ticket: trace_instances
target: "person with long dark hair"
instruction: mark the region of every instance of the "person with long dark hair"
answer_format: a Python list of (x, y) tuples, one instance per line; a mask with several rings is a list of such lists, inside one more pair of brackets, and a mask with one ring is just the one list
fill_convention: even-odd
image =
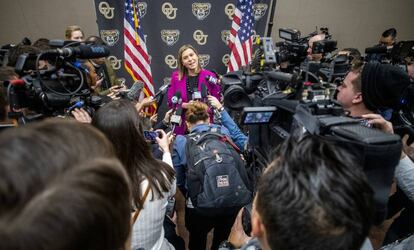
[(113, 144), (117, 155), (126, 168), (132, 183), (132, 195), (133, 203), (138, 212), (136, 221), (133, 225), (132, 234), (132, 249), (175, 249), (164, 237), (163, 223), (167, 204), (167, 199), (175, 194), (176, 188), (175, 172), (172, 166), (172, 161), (169, 146), (171, 137), (163, 131), (159, 131), (161, 138), (156, 138), (158, 144), (163, 154), (163, 161), (156, 160), (152, 155), (150, 147), (143, 137), (143, 132), (140, 117), (134, 106), (131, 102), (124, 100), (117, 100), (107, 104), (96, 113), (92, 120), (92, 124), (103, 132)]

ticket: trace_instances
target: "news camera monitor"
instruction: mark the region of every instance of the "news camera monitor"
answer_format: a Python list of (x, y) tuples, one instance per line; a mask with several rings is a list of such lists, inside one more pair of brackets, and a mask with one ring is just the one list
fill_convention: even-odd
[(271, 120), (275, 111), (276, 111), (276, 107), (271, 106), (269, 107), (244, 107), (243, 109), (242, 120), (242, 124), (245, 125), (251, 125), (268, 124)]

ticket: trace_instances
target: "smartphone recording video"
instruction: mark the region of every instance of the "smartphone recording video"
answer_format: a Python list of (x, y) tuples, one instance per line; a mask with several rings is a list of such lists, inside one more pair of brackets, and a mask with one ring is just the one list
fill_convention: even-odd
[(150, 143), (154, 143), (156, 142), (156, 138), (159, 137), (159, 133), (155, 131), (152, 131), (144, 130), (144, 136), (145, 140), (152, 142)]

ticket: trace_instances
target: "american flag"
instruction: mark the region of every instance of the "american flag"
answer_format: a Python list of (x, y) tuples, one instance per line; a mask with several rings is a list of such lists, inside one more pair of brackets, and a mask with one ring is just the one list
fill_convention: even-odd
[(125, 3), (124, 28), (124, 50), (125, 66), (127, 71), (135, 81), (140, 81), (144, 82), (144, 90), (145, 96), (154, 96), (154, 88), (150, 65), (149, 55), (148, 54), (141, 25), (139, 19), (140, 15), (140, 11), (138, 7), (138, 1), (134, 0), (126, 0)]
[(234, 15), (230, 32), (229, 46), (231, 50), (230, 60), (228, 66), (228, 72), (235, 71), (244, 66), (248, 65), (252, 58), (252, 30), (254, 22), (252, 6), (253, 6), (253, 0), (238, 0)]

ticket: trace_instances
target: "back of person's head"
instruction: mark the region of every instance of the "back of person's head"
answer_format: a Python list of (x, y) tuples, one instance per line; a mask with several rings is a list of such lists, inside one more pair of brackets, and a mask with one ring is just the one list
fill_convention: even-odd
[(197, 101), (196, 101), (189, 103), (187, 106), (186, 117), (186, 121), (191, 124), (196, 124), (197, 122), (204, 121), (208, 121), (209, 117), (208, 110), (208, 106), (204, 103)]
[(6, 81), (12, 80), (14, 79), (18, 79), (19, 75), (16, 73), (14, 68), (10, 66), (1, 66), (0, 69), (0, 85), (3, 86), (3, 82)]
[(337, 53), (340, 54), (345, 54), (349, 57), (351, 61), (355, 59), (357, 60), (361, 60), (361, 54), (359, 50), (355, 48), (345, 48), (343, 49)]
[(96, 45), (106, 45), (106, 43), (100, 38), (102, 37), (96, 36), (90, 36), (84, 41), (94, 43)]
[(364, 65), (361, 75), (362, 85), (362, 94), (364, 103), (369, 109), (374, 111), (380, 109), (391, 108), (395, 110), (399, 109), (402, 103), (407, 102), (413, 105), (414, 87), (411, 83), (409, 75), (397, 66), (388, 64), (372, 63), (368, 63)]
[(49, 44), (49, 39), (45, 38), (40, 38), (36, 40), (32, 45), (37, 48), (41, 50), (41, 51), (45, 51), (53, 48)]
[[(113, 144), (118, 157), (124, 165), (132, 182), (132, 193), (135, 204), (139, 209), (142, 205), (142, 201), (139, 199), (143, 192), (141, 192), (140, 185), (143, 179), (147, 177), (153, 192), (162, 198), (161, 192), (169, 190), (174, 175), (174, 171), (169, 166), (162, 162), (156, 160), (152, 155), (150, 147), (143, 137), (143, 132), (142, 127), (138, 113), (134, 105), (129, 100), (117, 100), (109, 103), (100, 108), (94, 116), (92, 120), (92, 125), (102, 131), (109, 139)], [(165, 181), (165, 175), (169, 181)]]
[(9, 54), (8, 62), (8, 66), (15, 67), (18, 60), (19, 56), (25, 54), (25, 53), (30, 54), (38, 54), (41, 52), (40, 49), (31, 45), (18, 45), (10, 49)]
[(255, 203), (255, 208), (266, 231), (266, 240), (272, 250), (287, 250), (340, 249), (355, 250), (359, 249), (367, 236), (371, 225), (373, 210), (373, 193), (360, 166), (356, 165), (352, 156), (343, 150), (319, 137), (307, 136), (298, 141), (292, 138), (285, 142), (280, 151), (280, 156), (269, 165), (259, 183)]
[(74, 121), (56, 120), (51, 120), (7, 130), (0, 135), (0, 184), (0, 199), (2, 203), (0, 211), (0, 233), (1, 249), (121, 249), (129, 235), (130, 207), (130, 191), (128, 178), (120, 162), (116, 159), (111, 145), (104, 135), (91, 126), (78, 123)]

